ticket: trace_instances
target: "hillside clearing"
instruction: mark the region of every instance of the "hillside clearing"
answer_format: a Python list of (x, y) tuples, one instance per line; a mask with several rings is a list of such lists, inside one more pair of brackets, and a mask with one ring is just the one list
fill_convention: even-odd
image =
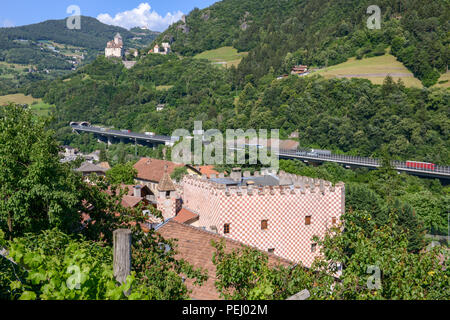
[(29, 105), (34, 114), (38, 116), (47, 116), (54, 107), (54, 106), (48, 104), (43, 102), (42, 99), (33, 98), (32, 96), (26, 96), (23, 94), (9, 94), (11, 95), (0, 96), (0, 106), (4, 106), (10, 103), (21, 104), (25, 104)]
[(415, 87), (422, 88), (423, 86), (420, 80), (414, 77), (414, 75), (400, 62), (392, 55), (386, 53), (385, 55), (376, 57), (367, 58), (359, 60), (355, 58), (351, 58), (346, 62), (313, 72), (320, 74), (326, 78), (364, 78), (368, 79), (375, 84), (382, 84), (387, 75), (390, 75), (396, 82), (400, 77), (407, 87)]
[(230, 47), (223, 47), (216, 49), (202, 52), (194, 57), (196, 59), (206, 59), (210, 61), (214, 64), (221, 65), (227, 67), (231, 67), (232, 65), (237, 66), (241, 62), (242, 58), (248, 54), (247, 52), (238, 53), (237, 49)]
[(26, 96), (23, 94), (9, 94), (11, 95), (0, 96), (0, 105), (6, 105), (10, 103), (21, 104), (26, 104), (30, 105), (34, 102), (40, 103), (43, 100), (34, 98), (31, 96)]
[(156, 90), (161, 91), (165, 91), (169, 90), (175, 86), (172, 85), (159, 85), (161, 86), (156, 86)]
[(445, 88), (450, 88), (450, 72), (448, 72), (443, 74), (442, 74), (438, 81), (436, 85), (432, 86), (434, 87)]
[(35, 114), (39, 116), (48, 116), (53, 108), (54, 108), (54, 106), (47, 104), (43, 102), (41, 102), (34, 105), (31, 105), (31, 109), (33, 112)]

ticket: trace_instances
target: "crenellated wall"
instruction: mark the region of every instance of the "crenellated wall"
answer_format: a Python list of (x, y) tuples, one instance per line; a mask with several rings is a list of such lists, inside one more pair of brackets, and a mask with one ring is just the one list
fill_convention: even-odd
[[(339, 223), (341, 214), (345, 212), (345, 187), (342, 182), (334, 185), (327, 181), (292, 175), (280, 171), (280, 186), (259, 188), (255, 186), (235, 187), (230, 187), (212, 182), (204, 177), (186, 176), (183, 181), (183, 205), (200, 215), (199, 225), (210, 231), (215, 231), (224, 236), (224, 224), (230, 224), (230, 233), (225, 235), (249, 245), (255, 246), (262, 250), (275, 249), (274, 253), (284, 258), (310, 266), (314, 258), (320, 251), (318, 247), (315, 252), (311, 252), (312, 239), (314, 235), (323, 236), (325, 232), (333, 223), (333, 218)], [(268, 220), (268, 230), (261, 230), (261, 220)], [(311, 216), (311, 225), (305, 225), (306, 216)], [(250, 173), (244, 173), (248, 178)]]

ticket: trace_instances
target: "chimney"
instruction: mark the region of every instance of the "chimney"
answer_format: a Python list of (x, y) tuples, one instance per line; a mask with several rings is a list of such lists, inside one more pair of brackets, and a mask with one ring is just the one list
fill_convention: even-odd
[(237, 182), (239, 182), (241, 181), (242, 175), (241, 168), (233, 168), (232, 173), (231, 171), (230, 177), (231, 179)]
[(134, 191), (134, 197), (142, 197), (142, 187), (139, 185), (137, 185), (133, 187)]
[(284, 171), (280, 171), (279, 176), (279, 185), (281, 186), (290, 185), (292, 184), (292, 180), (291, 179)]

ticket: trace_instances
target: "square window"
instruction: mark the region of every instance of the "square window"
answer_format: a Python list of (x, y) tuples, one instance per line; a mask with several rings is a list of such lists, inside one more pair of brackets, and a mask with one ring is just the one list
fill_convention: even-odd
[(261, 223), (261, 230), (267, 230), (268, 228), (268, 220), (262, 220)]
[(229, 234), (230, 232), (230, 224), (225, 224), (224, 227), (224, 234)]
[(311, 225), (311, 218), (313, 217), (309, 216), (306, 216), (305, 219), (305, 225)]
[(311, 252), (316, 252), (317, 246), (316, 242), (315, 244), (314, 242), (311, 246)]
[(332, 219), (332, 223), (333, 225), (337, 223), (337, 221), (336, 217), (333, 217)]
[(267, 250), (269, 251), (267, 252), (271, 253), (274, 253), (275, 249), (276, 248), (271, 248)]

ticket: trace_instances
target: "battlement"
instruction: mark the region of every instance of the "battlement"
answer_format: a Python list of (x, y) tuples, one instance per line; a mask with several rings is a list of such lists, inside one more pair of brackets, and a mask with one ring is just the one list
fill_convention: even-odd
[[(221, 174), (217, 177), (213, 174), (209, 180), (205, 175), (201, 177), (194, 175), (188, 175), (183, 178), (183, 185), (191, 185), (215, 195), (223, 194), (226, 196), (231, 196), (235, 195), (239, 197), (244, 196), (283, 195), (299, 195), (312, 194), (316, 193), (325, 195), (327, 193), (341, 192), (345, 186), (343, 182), (338, 182), (333, 186), (331, 182), (325, 180), (289, 174), (281, 170), (277, 176), (275, 170), (268, 170), (260, 172), (256, 172), (252, 175), (248, 172), (244, 172), (243, 178), (236, 180)], [(278, 185), (261, 185), (257, 182), (265, 176), (270, 176), (278, 181)]]

